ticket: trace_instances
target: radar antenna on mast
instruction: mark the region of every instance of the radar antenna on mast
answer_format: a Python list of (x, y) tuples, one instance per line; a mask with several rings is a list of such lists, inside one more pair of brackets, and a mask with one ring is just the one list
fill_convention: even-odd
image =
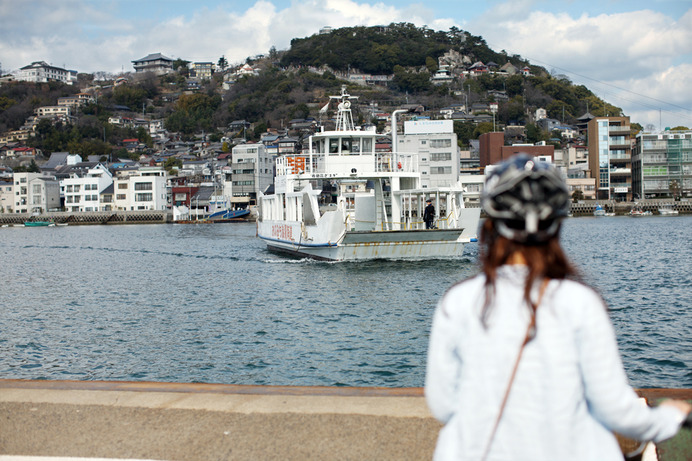
[[(336, 124), (336, 131), (351, 131), (355, 130), (351, 109), (351, 100), (357, 100), (358, 96), (352, 96), (347, 93), (345, 85), (342, 85), (341, 91), (341, 95), (337, 96), (330, 96), (330, 100), (339, 100)], [(324, 113), (328, 110), (329, 102), (320, 110), (320, 113)]]

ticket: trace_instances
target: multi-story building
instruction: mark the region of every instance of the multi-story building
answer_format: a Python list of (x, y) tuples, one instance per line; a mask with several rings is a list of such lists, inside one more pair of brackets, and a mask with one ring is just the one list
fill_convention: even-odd
[(0, 213), (12, 213), (14, 205), (13, 180), (11, 176), (10, 178), (0, 178)]
[(632, 184), (635, 197), (644, 198), (668, 198), (674, 196), (692, 196), (692, 130), (679, 131), (641, 132), (637, 135), (632, 158)]
[(60, 97), (57, 102), (58, 106), (64, 106), (77, 107), (82, 106), (86, 104), (95, 102), (95, 98), (91, 95), (87, 93), (80, 93), (70, 96), (64, 97)]
[(257, 198), (259, 192), (263, 192), (273, 183), (274, 175), (274, 164), (275, 156), (268, 154), (265, 144), (259, 143), (249, 143), (235, 146), (232, 150), (231, 175), (232, 186), (230, 194), (225, 190), (223, 195), (231, 195), (234, 203), (253, 205), (257, 203)]
[(397, 136), (397, 153), (418, 153), (418, 164), (421, 175), (421, 188), (447, 187), (455, 184), (459, 181), (460, 167), (460, 156), (456, 133), (454, 133), (452, 120), (417, 120), (404, 122), (404, 134)]
[(480, 135), (479, 139), (479, 159), (481, 169), (485, 170), (486, 167), (497, 164), (508, 159), (514, 155), (520, 153), (525, 153), (534, 157), (553, 163), (554, 157), (554, 146), (542, 144), (537, 145), (531, 144), (519, 144), (505, 145), (505, 133), (501, 132), (491, 132)]
[(212, 62), (195, 62), (190, 65), (190, 77), (202, 80), (210, 80), (214, 72), (215, 67)]
[(117, 178), (113, 180), (114, 190), (113, 209), (118, 210), (164, 210), (168, 207), (166, 186), (167, 182), (166, 171), (159, 167), (144, 167)]
[(59, 182), (52, 177), (43, 176), (39, 173), (33, 173), (23, 172), (21, 173), (14, 173), (14, 204), (13, 209), (15, 213), (28, 213), (37, 212), (41, 213), (49, 210), (58, 209), (60, 206), (60, 189)]
[(632, 200), (632, 148), (630, 121), (629, 117), (595, 117), (589, 121), (587, 126), (588, 148), (588, 162), (592, 177), (596, 179), (596, 185), (597, 199), (606, 200), (628, 201)]
[(60, 105), (58, 106), (43, 106), (36, 108), (35, 112), (38, 117), (69, 117), (71, 114), (71, 107), (67, 105)]
[(50, 65), (43, 61), (36, 61), (24, 67), (20, 68), (16, 75), (16, 80), (39, 83), (43, 83), (51, 81), (56, 81), (65, 83), (71, 85), (77, 81), (77, 71), (64, 69)]
[(86, 174), (81, 176), (74, 173), (61, 181), (61, 191), (64, 198), (64, 207), (66, 211), (75, 212), (104, 211), (100, 200), (101, 196), (101, 192), (113, 183), (112, 175), (108, 169), (101, 164), (97, 164), (96, 166), (87, 170)]
[(134, 67), (137, 74), (138, 73), (152, 72), (155, 74), (160, 75), (168, 73), (173, 71), (173, 60), (159, 53), (151, 54), (138, 60), (132, 61)]
[(17, 130), (6, 132), (0, 136), (0, 144), (5, 144), (19, 141), (24, 142), (28, 140), (31, 133), (31, 131), (22, 129), (21, 130)]

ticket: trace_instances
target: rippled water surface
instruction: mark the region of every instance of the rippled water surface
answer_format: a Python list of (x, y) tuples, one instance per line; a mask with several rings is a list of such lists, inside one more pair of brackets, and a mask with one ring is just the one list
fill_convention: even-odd
[[(454, 282), (476, 273), (477, 245), (469, 245), (463, 258), (443, 261), (330, 263), (291, 259), (269, 253), (255, 236), (255, 224), (238, 223), (210, 225), (143, 225), (0, 229), (0, 251), (3, 256), (0, 325), (0, 378), (103, 380), (136, 380), (286, 385), (423, 386), (429, 327), (434, 306), (441, 294)], [(639, 387), (692, 387), (691, 301), (692, 217), (615, 218), (576, 218), (565, 221), (564, 245), (589, 282), (598, 288), (611, 307), (627, 372), (633, 384)]]

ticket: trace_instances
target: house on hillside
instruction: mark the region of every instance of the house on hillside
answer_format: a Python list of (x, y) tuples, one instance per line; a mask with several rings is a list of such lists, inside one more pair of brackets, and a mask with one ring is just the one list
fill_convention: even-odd
[(160, 75), (172, 72), (173, 70), (173, 59), (167, 57), (158, 52), (154, 54), (150, 54), (138, 60), (132, 61), (134, 67), (137, 74), (138, 73), (152, 72), (155, 74)]
[(16, 80), (38, 83), (44, 83), (52, 81), (56, 81), (72, 85), (77, 82), (77, 71), (73, 70), (68, 70), (58, 67), (50, 65), (44, 61), (36, 61), (19, 69), (19, 70), (15, 75)]

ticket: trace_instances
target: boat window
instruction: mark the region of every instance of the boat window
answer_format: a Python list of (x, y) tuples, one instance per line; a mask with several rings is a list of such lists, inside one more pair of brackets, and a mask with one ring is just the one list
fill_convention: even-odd
[(348, 138), (342, 138), (341, 141), (341, 152), (344, 154), (350, 154), (352, 149), (352, 139)]
[(337, 154), (339, 150), (339, 139), (337, 138), (330, 138), (329, 141), (329, 153), (332, 154)]
[(352, 141), (351, 152), (354, 154), (360, 154), (360, 143), (361, 139), (359, 138), (353, 138)]
[(362, 152), (365, 153), (372, 153), (372, 140), (368, 138), (364, 138), (366, 139), (362, 139)]

